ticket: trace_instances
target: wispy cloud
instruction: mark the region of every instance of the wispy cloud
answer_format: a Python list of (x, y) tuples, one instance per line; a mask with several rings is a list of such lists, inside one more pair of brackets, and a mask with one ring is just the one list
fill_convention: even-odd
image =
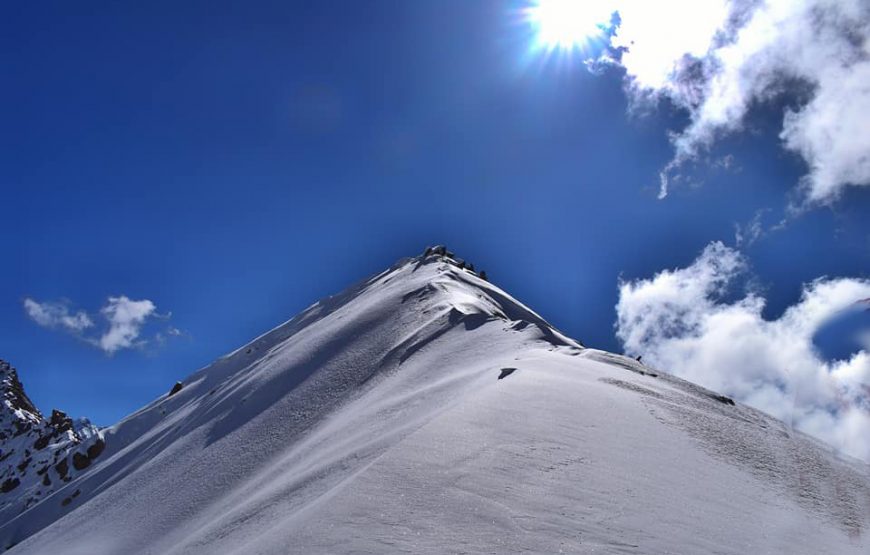
[(721, 136), (740, 131), (753, 123), (746, 121), (753, 107), (781, 98), (791, 106), (785, 111), (779, 136), (784, 147), (802, 157), (809, 170), (800, 182), (801, 206), (829, 203), (837, 199), (848, 186), (870, 186), (870, 86), (870, 4), (864, 0), (709, 0), (682, 1), (612, 0), (613, 9), (619, 13), (619, 24), (610, 40), (612, 48), (604, 59), (625, 68), (627, 89), (636, 106), (667, 99), (690, 113), (690, 125), (671, 136), (676, 155), (660, 174), (660, 198), (667, 196), (669, 187), (685, 163), (696, 160)]
[[(27, 297), (23, 303), (26, 314), (38, 325), (51, 329), (57, 329), (70, 333), (110, 355), (120, 350), (145, 347), (150, 340), (142, 337), (143, 330), (151, 319), (168, 319), (170, 314), (162, 315), (158, 313), (156, 305), (151, 300), (132, 300), (124, 295), (108, 298), (105, 305), (99, 310), (99, 317), (105, 324), (103, 331), (97, 335), (91, 332), (96, 327), (93, 317), (84, 311), (70, 312), (69, 302), (40, 302)], [(171, 336), (180, 336), (183, 332), (169, 325), (165, 333)], [(154, 336), (164, 338), (163, 333)]]
[(752, 219), (744, 224), (735, 223), (735, 243), (738, 248), (744, 248), (752, 246), (754, 243), (764, 236), (765, 232), (762, 226), (762, 218), (765, 212), (764, 209), (756, 212)]
[(27, 297), (24, 301), (24, 308), (29, 317), (41, 326), (49, 328), (60, 328), (75, 333), (79, 333), (88, 328), (94, 325), (92, 320), (85, 312), (81, 311), (75, 313), (71, 313), (67, 303), (63, 302), (51, 302), (39, 303)]
[(844, 360), (823, 360), (812, 342), (817, 332), (844, 310), (854, 308), (856, 300), (870, 296), (870, 281), (850, 278), (817, 280), (804, 286), (801, 298), (777, 319), (767, 320), (761, 315), (766, 302), (760, 294), (749, 292), (731, 301), (731, 286), (738, 278), (747, 276), (747, 262), (738, 251), (716, 242), (710, 244), (693, 263), (684, 268), (662, 271), (651, 278), (620, 282), (616, 332), (628, 355), (640, 355), (657, 367), (731, 396), (771, 414), (851, 455), (870, 461), (870, 352), (860, 349)]

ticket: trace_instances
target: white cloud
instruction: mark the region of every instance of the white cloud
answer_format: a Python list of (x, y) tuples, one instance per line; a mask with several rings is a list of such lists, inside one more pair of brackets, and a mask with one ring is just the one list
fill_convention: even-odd
[(118, 297), (109, 297), (107, 303), (100, 311), (109, 324), (109, 328), (99, 339), (99, 347), (109, 354), (113, 354), (117, 350), (141, 345), (141, 342), (137, 343), (142, 328), (147, 318), (155, 313), (156, 307), (152, 301), (148, 300), (134, 301), (123, 295)]
[(71, 332), (78, 333), (88, 328), (93, 326), (93, 322), (85, 312), (80, 311), (75, 313), (71, 313), (66, 303), (60, 302), (48, 302), (40, 303), (27, 297), (24, 301), (24, 308), (29, 317), (41, 326), (49, 328), (61, 328)]
[[(24, 300), (25, 311), (32, 320), (43, 327), (62, 330), (73, 334), (110, 355), (120, 350), (145, 346), (150, 341), (142, 337), (143, 329), (152, 318), (168, 320), (172, 313), (160, 315), (156, 306), (151, 300), (132, 300), (126, 296), (122, 295), (115, 297), (108, 297), (106, 304), (99, 310), (99, 315), (105, 322), (106, 326), (101, 334), (84, 333), (95, 326), (93, 318), (84, 311), (70, 312), (67, 302), (38, 302), (29, 298)], [(166, 333), (171, 336), (182, 336), (183, 332), (174, 327), (169, 326)], [(165, 338), (159, 333), (154, 339), (161, 341)]]
[(776, 320), (765, 320), (762, 315), (765, 302), (761, 296), (751, 292), (735, 300), (723, 300), (731, 283), (746, 272), (746, 261), (739, 252), (716, 242), (710, 244), (694, 262), (685, 268), (662, 271), (651, 278), (620, 283), (617, 309), (617, 335), (630, 356), (640, 355), (656, 367), (736, 398), (771, 414), (851, 455), (870, 461), (870, 353), (862, 349), (847, 360), (829, 362), (822, 359), (813, 345), (813, 337), (831, 318), (870, 294), (870, 281), (857, 279), (820, 279), (805, 285), (801, 298)]
[(672, 136), (676, 157), (662, 172), (660, 197), (666, 196), (669, 183), (685, 162), (693, 160), (723, 134), (744, 130), (751, 107), (783, 95), (802, 102), (785, 112), (780, 137), (785, 148), (802, 156), (809, 168), (800, 185), (807, 203), (828, 203), (838, 198), (847, 186), (870, 186), (870, 93), (870, 3), (865, 0), (678, 0), (651, 2), (647, 0), (611, 0), (622, 20), (610, 45), (623, 51), (611, 60), (625, 68), (628, 88), (634, 101), (667, 98), (690, 113), (691, 124)]

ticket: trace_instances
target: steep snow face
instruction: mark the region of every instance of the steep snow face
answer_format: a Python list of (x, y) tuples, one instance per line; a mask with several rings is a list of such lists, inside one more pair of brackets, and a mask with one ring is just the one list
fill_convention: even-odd
[(30, 507), (39, 503), (62, 485), (71, 481), (101, 455), (104, 444), (101, 432), (85, 419), (74, 421), (58, 410), (53, 411), (50, 419), (45, 419), (26, 394), (15, 369), (7, 362), (0, 360), (0, 522), (8, 522)]
[(585, 348), (548, 325), (541, 317), (439, 249), (402, 262), (339, 295), (321, 301), (288, 322), (190, 376), (176, 393), (164, 396), (105, 431), (106, 451), (97, 463), (47, 499), (0, 526), (0, 540), (15, 553), (122, 553), (129, 554), (409, 552), (537, 552), (742, 553), (867, 553), (870, 524), (870, 476), (866, 465), (837, 458), (827, 449), (764, 414), (624, 357)]

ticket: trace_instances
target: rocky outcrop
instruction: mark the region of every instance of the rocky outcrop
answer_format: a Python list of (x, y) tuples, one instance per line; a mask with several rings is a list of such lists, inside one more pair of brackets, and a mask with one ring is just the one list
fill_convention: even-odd
[(55, 465), (55, 469), (57, 473), (61, 479), (66, 479), (68, 472), (68, 462), (66, 458), (63, 458), (60, 462)]
[(466, 270), (476, 275), (481, 279), (488, 281), (487, 275), (485, 271), (475, 272), (475, 265), (463, 259), (457, 257), (454, 253), (450, 251), (443, 245), (429, 246), (423, 251), (423, 260), (431, 256), (435, 256), (443, 258), (445, 261), (461, 269)]
[(0, 492), (7, 493), (13, 490), (19, 486), (20, 482), (18, 478), (9, 478), (4, 481), (0, 486)]
[(16, 370), (7, 362), (0, 360), (0, 521), (11, 519), (24, 510), (41, 502), (58, 488), (75, 479), (78, 474), (87, 470), (103, 452), (106, 446), (102, 431), (85, 419), (74, 420), (61, 410), (53, 410), (48, 418), (44, 417), (27, 395)]
[(174, 385), (171, 389), (168, 395), (170, 397), (174, 395), (182, 390), (183, 386), (182, 382), (178, 381)]
[(102, 438), (98, 438), (96, 442), (89, 446), (87, 450), (87, 455), (89, 459), (93, 460), (97, 458), (103, 451), (105, 447), (105, 442)]

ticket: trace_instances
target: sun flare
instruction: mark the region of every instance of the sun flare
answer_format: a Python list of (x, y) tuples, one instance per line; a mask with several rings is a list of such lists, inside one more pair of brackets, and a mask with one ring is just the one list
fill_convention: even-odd
[(608, 22), (613, 11), (608, 2), (589, 0), (535, 0), (525, 11), (526, 19), (536, 31), (536, 45), (547, 50), (572, 50), (582, 48), (594, 37), (601, 34), (603, 25)]

